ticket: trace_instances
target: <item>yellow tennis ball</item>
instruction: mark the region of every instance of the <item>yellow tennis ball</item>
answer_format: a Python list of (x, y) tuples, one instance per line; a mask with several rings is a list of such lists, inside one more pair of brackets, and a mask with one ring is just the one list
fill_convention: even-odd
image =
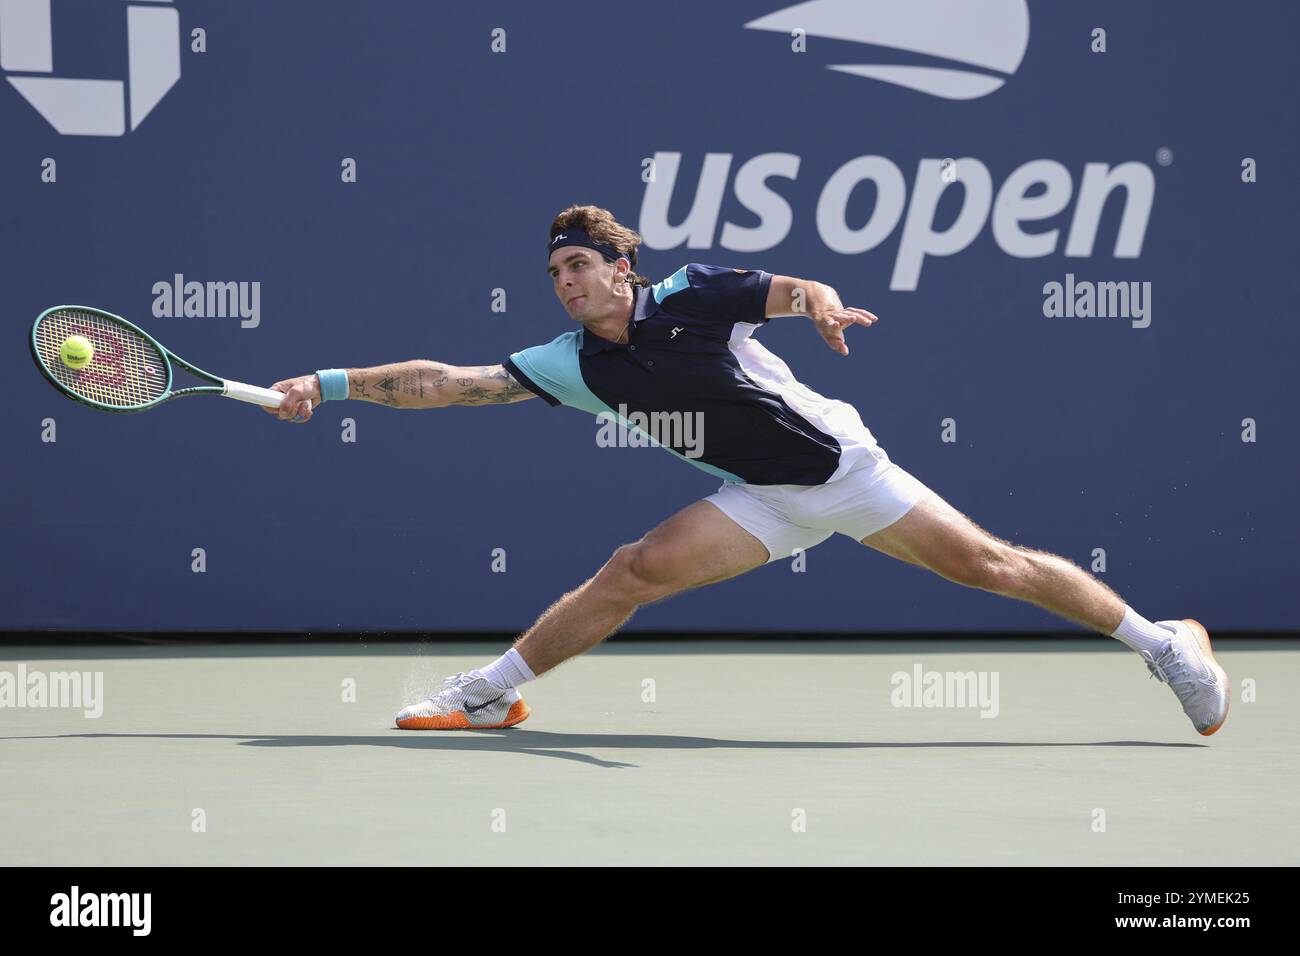
[(95, 347), (89, 339), (81, 335), (71, 335), (62, 344), (60, 355), (62, 362), (68, 367), (74, 369), (82, 369), (92, 362)]

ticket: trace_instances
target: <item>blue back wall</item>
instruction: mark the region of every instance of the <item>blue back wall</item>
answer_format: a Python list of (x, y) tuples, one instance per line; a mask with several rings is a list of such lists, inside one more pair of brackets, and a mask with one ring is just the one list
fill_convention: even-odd
[[(572, 202), (601, 204), (647, 236), (638, 270), (656, 282), (691, 260), (822, 280), (882, 321), (849, 331), (849, 358), (830, 352), (803, 318), (777, 319), (757, 333), (814, 390), (852, 402), (892, 457), (992, 533), (1090, 566), (1104, 548), (1106, 581), (1150, 618), (1196, 616), (1215, 629), (1295, 627), (1297, 299), (1297, 9), (1294, 3), (989, 3), (979, 29), (956, 29), (946, 4), (820, 1), (786, 15), (809, 22), (803, 53), (789, 30), (745, 27), (788, 3), (663, 1), (637, 9), (593, 3), (326, 4), (177, 1), (181, 79), (122, 136), (62, 135), (8, 82), (0, 84), (0, 278), (4, 293), (0, 626), (11, 629), (521, 629), (622, 545), (718, 485), (660, 449), (598, 448), (594, 418), (543, 403), (407, 412), (361, 403), (326, 405), (309, 426), (283, 426), (253, 407), (204, 398), (179, 400), (145, 414), (108, 416), (66, 401), (37, 375), (24, 344), (33, 318), (48, 305), (82, 302), (135, 319), (181, 357), (233, 379), (265, 385), (326, 366), (358, 367), (416, 358), (485, 365), (572, 328), (543, 271), (550, 219)], [(949, 583), (836, 537), (809, 553), (802, 574), (786, 562), (640, 610), (631, 626), (662, 629), (1027, 630), (1058, 626), (1046, 612)], [(906, 229), (944, 159), (956, 159), (956, 187), (942, 190), (932, 229), (954, 225), (987, 168), (994, 206), (1012, 207), (1017, 169), (1048, 159), (1067, 171), (1069, 203), (1023, 232), (1057, 234), (1044, 255), (1012, 255), (987, 213), (952, 255), (927, 255), (914, 279), (897, 267)], [(124, 10), (162, 5), (53, 0), (53, 77), (120, 79), (154, 51), (128, 48)], [(155, 283), (185, 280), (260, 282), (260, 320), (155, 316)], [(1081, 281), (1150, 283), (1150, 320), (1045, 316), (1045, 284)], [(1094, 202), (1096, 241), (1086, 254), (1065, 254), (1070, 230), (1088, 225), (1080, 194), (1087, 166), (1123, 167), (1153, 187), (1148, 202), (1121, 187)], [(993, 84), (995, 91), (961, 100), (827, 66), (885, 65), (942, 69), (958, 93)], [(729, 157), (722, 189), (701, 208), (717, 218), (688, 241), (664, 231), (688, 218), (710, 154)], [(856, 231), (901, 201), (898, 223), (871, 249), (847, 252), (827, 244), (833, 219)], [(846, 162), (880, 156), (900, 172), (836, 197), (822, 191)], [(795, 170), (737, 190), (736, 172), (755, 159)], [(1136, 249), (1115, 254), (1125, 212)], [(356, 442), (342, 442), (342, 418), (355, 418)], [(744, 247), (727, 225), (761, 232)], [(356, 159), (357, 182), (342, 182), (344, 159)], [(1244, 159), (1256, 160), (1257, 182), (1242, 182)], [(9, 22), (11, 52), (29, 25)], [(493, 549), (505, 549), (506, 573), (493, 572)], [(192, 571), (193, 549), (205, 549), (206, 572)]]

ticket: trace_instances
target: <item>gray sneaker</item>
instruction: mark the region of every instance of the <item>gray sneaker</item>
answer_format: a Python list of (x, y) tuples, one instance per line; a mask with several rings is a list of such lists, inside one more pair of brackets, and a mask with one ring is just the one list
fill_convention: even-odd
[(395, 718), (397, 728), (418, 730), (494, 729), (509, 727), (522, 722), (531, 714), (530, 709), (516, 690), (500, 688), (483, 677), (459, 672), (455, 677), (445, 678), (443, 689), (426, 700), (402, 709)]
[(1162, 683), (1169, 684), (1198, 732), (1205, 736), (1213, 735), (1225, 722), (1230, 702), (1230, 684), (1225, 671), (1214, 658), (1207, 630), (1198, 622), (1192, 619), (1156, 622), (1175, 630), (1175, 635), (1154, 656), (1149, 652), (1141, 653), (1151, 674)]

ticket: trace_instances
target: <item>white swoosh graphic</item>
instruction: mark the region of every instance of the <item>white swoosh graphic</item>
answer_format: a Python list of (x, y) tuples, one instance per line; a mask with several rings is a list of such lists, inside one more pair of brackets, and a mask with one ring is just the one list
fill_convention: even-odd
[[(788, 33), (799, 28), (808, 35), (868, 44), (928, 55), (1012, 75), (1022, 62), (1029, 41), (1029, 18), (1027, 0), (810, 0), (745, 23), (745, 28)], [(866, 64), (829, 66), (834, 70), (883, 81), (950, 99), (970, 99), (989, 94), (1004, 84), (999, 78), (953, 69)]]
[(916, 67), (897, 65), (830, 65), (828, 69), (879, 80), (945, 98), (955, 100), (974, 99), (991, 93), (1003, 86), (1005, 81), (996, 77), (956, 70), (928, 67)]

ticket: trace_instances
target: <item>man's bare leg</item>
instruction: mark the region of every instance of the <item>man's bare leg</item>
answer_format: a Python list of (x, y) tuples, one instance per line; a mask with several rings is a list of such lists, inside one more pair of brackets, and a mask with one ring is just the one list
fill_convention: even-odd
[(696, 502), (670, 517), (637, 542), (619, 547), (596, 575), (555, 602), (518, 640), (514, 647), (537, 677), (565, 660), (589, 650), (627, 621), (638, 607), (690, 589), (730, 578), (765, 564), (770, 557), (764, 545), (708, 501)]
[(927, 492), (902, 519), (861, 541), (888, 555), (922, 566), (958, 583), (1030, 602), (1060, 616), (1120, 640), (1142, 654), (1152, 675), (1170, 685), (1196, 730), (1205, 737), (1217, 732), (1226, 720), (1231, 696), (1227, 674), (1216, 660), (1205, 627), (1190, 619), (1152, 623), (1138, 614), (1107, 586), (1063, 557), (1008, 543), (986, 532), (932, 492)]
[(412, 730), (498, 729), (513, 726), (528, 718), (530, 711), (514, 687), (547, 672), (565, 660), (589, 650), (624, 623), (639, 606), (696, 587), (733, 577), (768, 562), (767, 548), (709, 501), (698, 501), (669, 518), (637, 542), (619, 547), (596, 575), (555, 602), (508, 652), (487, 666), (446, 680), (447, 686), (424, 701), (404, 707), (394, 719), (398, 728)]
[(903, 518), (860, 542), (893, 557), (922, 566), (960, 584), (1027, 601), (1067, 619), (1108, 635), (1118, 628), (1125, 612), (1125, 602), (1109, 587), (1063, 557), (1011, 544), (984, 531), (938, 496), (928, 492)]

